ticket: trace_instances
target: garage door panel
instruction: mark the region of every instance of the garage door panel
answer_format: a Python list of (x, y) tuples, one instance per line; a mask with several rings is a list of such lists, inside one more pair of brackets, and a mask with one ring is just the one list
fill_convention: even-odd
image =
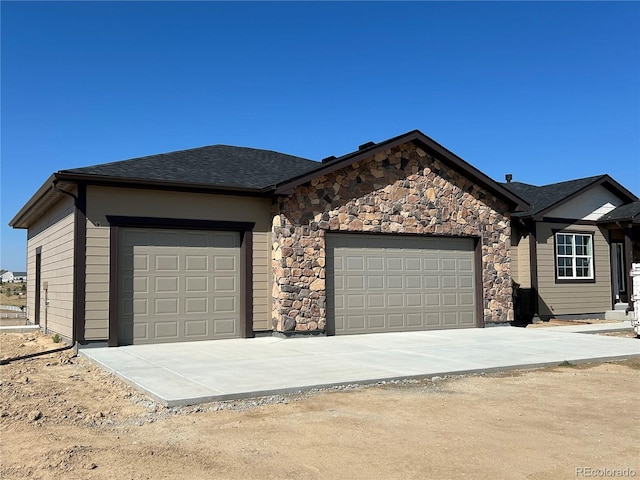
[(453, 276), (447, 276), (449, 275), (445, 276), (441, 276), (441, 288), (446, 289), (457, 288), (457, 277)]
[(215, 291), (222, 292), (236, 292), (237, 286), (236, 277), (228, 277), (224, 276), (222, 277), (216, 277), (214, 280), (214, 287)]
[(177, 293), (178, 291), (179, 278), (175, 276), (169, 277), (155, 277), (155, 293)]
[(219, 255), (214, 258), (214, 269), (221, 271), (233, 271), (237, 270), (236, 261), (236, 257), (232, 256)]
[(173, 272), (178, 271), (179, 267), (179, 259), (178, 255), (155, 255), (155, 270), (160, 272), (164, 271), (168, 271)]
[(347, 276), (347, 287), (349, 290), (358, 289), (364, 289), (365, 278), (361, 275), (357, 275), (359, 276)]
[(163, 340), (165, 341), (172, 340), (176, 340), (178, 337), (178, 333), (179, 327), (177, 321), (171, 321), (167, 322), (154, 322), (154, 337), (159, 340)]
[[(148, 271), (149, 261), (149, 257), (145, 254), (143, 255), (140, 254), (136, 255), (125, 255), (125, 259), (124, 268), (127, 269), (134, 269), (138, 271)], [(130, 262), (133, 261), (133, 263)]]
[(441, 267), (441, 271), (455, 271), (457, 268), (457, 263), (456, 259), (441, 259), (440, 262)]
[(440, 267), (439, 262), (437, 258), (425, 258), (422, 260), (423, 266), (423, 271), (428, 272), (436, 272), (440, 271)]
[[(145, 277), (135, 277), (131, 279), (133, 285), (130, 290), (126, 285), (124, 292), (145, 293), (149, 293), (148, 284), (148, 279)], [(128, 279), (125, 279), (126, 283)]]
[(223, 338), (232, 338), (238, 336), (237, 323), (234, 318), (226, 318), (222, 319), (218, 319), (213, 321), (214, 327), (214, 335)]
[(405, 277), (406, 287), (408, 289), (422, 289), (422, 277), (413, 275), (408, 275)]
[[(469, 327), (475, 326), (476, 304), (474, 266), (475, 249), (472, 239), (446, 239), (415, 236), (396, 236), (329, 234), (327, 238), (327, 299), (329, 323), (335, 325), (335, 334), (340, 334)], [(357, 270), (349, 270), (351, 265)]]
[(385, 306), (385, 297), (384, 295), (374, 294), (367, 294), (367, 306), (369, 309), (378, 308), (384, 308)]
[(200, 271), (204, 271), (208, 270), (209, 266), (209, 257), (205, 255), (185, 255), (186, 269), (191, 272)]
[(156, 298), (154, 304), (154, 315), (178, 314), (178, 299), (174, 298)]
[(367, 257), (366, 261), (367, 263), (367, 270), (371, 272), (372, 271), (380, 271), (384, 270), (384, 262), (383, 258), (379, 257)]
[(403, 277), (399, 275), (390, 275), (386, 277), (387, 283), (387, 288), (392, 289), (403, 289), (404, 287)]
[[(125, 312), (138, 315), (148, 315), (148, 299), (135, 299), (135, 300), (126, 302), (125, 308)], [(132, 305), (132, 308), (127, 308), (127, 305)]]
[(470, 259), (459, 259), (458, 262), (458, 271), (461, 272), (472, 272), (474, 268), (473, 261)]
[(135, 325), (130, 323), (125, 325), (125, 329), (127, 330), (131, 329), (132, 331), (133, 338), (146, 340), (149, 339), (148, 330), (149, 326), (147, 322), (136, 322)]
[(472, 293), (460, 293), (459, 298), (459, 305), (464, 306), (473, 306), (475, 302), (475, 297), (474, 293), (470, 292)]
[(370, 329), (380, 329), (385, 327), (385, 316), (381, 314), (377, 315), (373, 314), (372, 315), (368, 315), (367, 320), (368, 318), (368, 323), (367, 327)]
[(222, 232), (156, 229), (150, 228), (121, 228), (120, 234), (118, 266), (119, 306), (119, 343), (151, 343), (239, 337), (240, 329), (240, 234), (236, 232)]
[(347, 308), (352, 309), (363, 308), (365, 305), (365, 299), (363, 294), (356, 294), (352, 295), (347, 295)]
[(205, 320), (187, 320), (184, 325), (185, 331), (185, 337), (190, 338), (199, 338), (206, 339), (209, 335), (209, 321)]
[(208, 298), (185, 298), (185, 314), (193, 314), (208, 313)]
[(345, 318), (347, 318), (347, 330), (359, 330), (365, 328), (365, 315), (349, 315)]
[(347, 256), (346, 259), (346, 269), (350, 272), (356, 272), (364, 270), (364, 258), (360, 256)]
[(194, 276), (190, 276), (185, 278), (185, 288), (188, 293), (193, 293), (208, 292), (208, 278), (205, 276), (200, 276), (196, 277)]

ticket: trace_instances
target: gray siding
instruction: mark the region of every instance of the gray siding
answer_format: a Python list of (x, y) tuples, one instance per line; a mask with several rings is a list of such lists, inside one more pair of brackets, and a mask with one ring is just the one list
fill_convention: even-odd
[[(602, 313), (611, 308), (611, 279), (609, 246), (605, 231), (601, 230), (596, 226), (586, 225), (570, 225), (559, 223), (547, 223), (539, 222), (537, 226), (537, 238), (539, 313), (544, 316), (553, 315), (588, 314)], [(595, 283), (556, 283), (555, 279), (554, 234), (556, 230), (594, 234), (594, 261)]]
[[(34, 322), (36, 309), (40, 308), (40, 325), (71, 340), (73, 333), (73, 287), (74, 265), (74, 231), (75, 207), (72, 198), (63, 198), (52, 207), (28, 229), (27, 238), (27, 275), (29, 280), (27, 284), (27, 317)], [(35, 305), (36, 288), (36, 249), (41, 246), (41, 282), (47, 282), (48, 286), (47, 293), (41, 288), (41, 301), (39, 306)], [(45, 310), (45, 296), (49, 301), (49, 305)]]
[(271, 303), (271, 278), (270, 261), (271, 199), (224, 195), (216, 195), (90, 186), (87, 189), (87, 286), (85, 339), (90, 340), (104, 340), (108, 337), (109, 289), (109, 226), (106, 216), (111, 215), (225, 221), (236, 221), (255, 222), (253, 241), (253, 255), (254, 273), (253, 280), (254, 330), (270, 329)]

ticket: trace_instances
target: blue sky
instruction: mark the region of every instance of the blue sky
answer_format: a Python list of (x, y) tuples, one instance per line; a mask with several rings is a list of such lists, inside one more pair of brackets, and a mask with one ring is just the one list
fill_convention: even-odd
[(318, 160), (352, 151), (367, 141), (377, 142), (417, 128), (499, 182), (510, 172), (515, 180), (540, 185), (607, 172), (638, 196), (640, 189), (640, 2), (353, 2), (257, 2), (0, 2), (1, 7), (1, 268), (25, 270), (26, 231), (8, 228), (9, 221), (53, 171), (218, 143), (269, 149)]

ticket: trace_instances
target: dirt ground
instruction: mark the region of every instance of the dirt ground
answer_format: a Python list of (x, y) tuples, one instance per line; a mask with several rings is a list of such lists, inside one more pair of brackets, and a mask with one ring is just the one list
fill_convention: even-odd
[[(0, 367), (0, 478), (75, 479), (361, 479), (559, 479), (580, 478), (579, 472), (631, 471), (640, 477), (640, 430), (637, 408), (640, 385), (640, 359), (591, 365), (567, 365), (545, 369), (389, 383), (366, 387), (347, 387), (307, 393), (169, 409), (156, 404), (70, 350), (14, 362)], [(32, 334), (0, 334), (1, 356), (7, 358), (60, 347), (48, 335)]]

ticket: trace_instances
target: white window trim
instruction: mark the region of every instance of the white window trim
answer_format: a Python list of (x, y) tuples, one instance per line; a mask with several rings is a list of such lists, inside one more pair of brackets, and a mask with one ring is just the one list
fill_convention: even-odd
[[(594, 254), (593, 235), (589, 233), (561, 232), (556, 232), (555, 236), (554, 255), (555, 259), (556, 277), (559, 280), (595, 280), (594, 269)], [(589, 237), (590, 253), (587, 255), (576, 255), (576, 237)], [(571, 254), (565, 254), (559, 255), (558, 250), (559, 245), (558, 236), (560, 235), (571, 237)], [(577, 259), (583, 259), (585, 258), (589, 259), (589, 276), (576, 276)], [(560, 275), (559, 258), (572, 258), (572, 263), (571, 261), (572, 276)]]

